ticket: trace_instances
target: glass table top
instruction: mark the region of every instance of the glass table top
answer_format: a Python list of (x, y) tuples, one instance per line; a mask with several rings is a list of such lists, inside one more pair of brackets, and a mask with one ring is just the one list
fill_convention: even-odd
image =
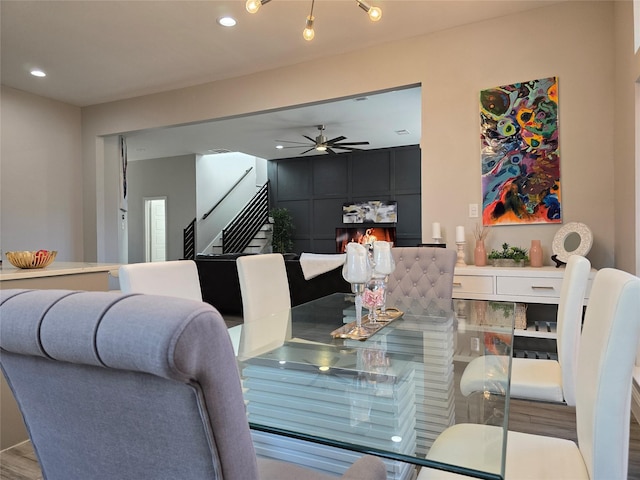
[[(428, 466), (472, 475), (481, 478), (503, 478), (515, 303), (459, 300), (444, 304), (411, 301), (393, 306), (403, 313), (365, 340), (333, 337), (330, 333), (355, 319), (354, 295), (338, 293), (293, 308), (243, 326), (238, 356), (249, 422), (252, 429), (382, 457), (387, 462), (389, 478), (407, 478), (407, 469), (399, 466)], [(480, 457), (484, 459), (481, 470), (459, 458), (456, 465), (440, 463), (428, 458), (430, 445), (445, 429), (459, 423), (481, 423), (502, 427), (502, 438), (490, 445), (478, 445)], [(485, 390), (493, 391), (492, 396), (481, 391), (465, 396), (460, 391), (459, 382), (464, 369), (472, 359), (484, 356), (495, 356), (487, 365)]]

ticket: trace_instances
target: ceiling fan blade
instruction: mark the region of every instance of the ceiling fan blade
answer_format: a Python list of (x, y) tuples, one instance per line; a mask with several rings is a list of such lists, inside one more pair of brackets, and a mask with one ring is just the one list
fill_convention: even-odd
[[(299, 142), (295, 141), (279, 140), (275, 140), (275, 142), (286, 143), (292, 143), (304, 145), (308, 145), (308, 142)], [(315, 145), (315, 142), (314, 143)]]
[(341, 141), (346, 139), (348, 137), (343, 136), (339, 136), (339, 137), (334, 138), (327, 141), (327, 142), (325, 143), (330, 144)]
[(302, 136), (310, 141), (315, 145), (316, 143), (316, 139), (310, 137), (305, 135), (302, 135)]
[(363, 151), (362, 149), (354, 147), (346, 146), (334, 145), (330, 148), (336, 149), (350, 151)]
[(331, 148), (327, 147), (326, 150), (329, 154), (336, 155), (337, 153), (333, 150)]
[(302, 155), (309, 152), (316, 149), (314, 148), (316, 147), (313, 147), (309, 149), (304, 151), (305, 152), (302, 152), (298, 155)]
[(370, 143), (367, 141), (363, 141), (365, 142), (346, 142), (338, 144), (332, 144), (332, 146), (343, 146), (362, 145), (367, 145)]
[[(283, 145), (282, 149), (299, 148), (303, 148), (310, 145), (306, 144), (302, 144), (302, 145), (284, 146)], [(315, 147), (316, 146), (312, 147), (315, 148)]]

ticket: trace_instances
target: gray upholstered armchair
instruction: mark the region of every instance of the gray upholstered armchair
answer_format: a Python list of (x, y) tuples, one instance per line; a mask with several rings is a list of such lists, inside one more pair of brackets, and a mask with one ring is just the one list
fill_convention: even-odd
[[(323, 474), (277, 461), (257, 459), (249, 431), (236, 363), (227, 329), (219, 313), (209, 304), (184, 299), (147, 295), (125, 295), (103, 292), (76, 292), (56, 290), (1, 290), (0, 295), (0, 364), (20, 407), (45, 478), (49, 480), (89, 479), (94, 480), (187, 479), (275, 480), (328, 478)], [(377, 458), (365, 456), (359, 459), (342, 478), (385, 479), (385, 465)]]
[(451, 249), (428, 247), (394, 247), (392, 253), (396, 266), (393, 273), (389, 275), (387, 297), (387, 305), (400, 307), (404, 303), (411, 301), (418, 301), (425, 307), (433, 305), (446, 309), (451, 309), (454, 270), (456, 261), (456, 252)]

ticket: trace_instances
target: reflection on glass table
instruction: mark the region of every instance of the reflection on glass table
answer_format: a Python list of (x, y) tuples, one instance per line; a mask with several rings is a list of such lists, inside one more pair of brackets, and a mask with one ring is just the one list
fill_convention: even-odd
[[(439, 434), (454, 423), (489, 423), (506, 428), (508, 410), (510, 361), (492, 379), (501, 385), (501, 394), (486, 398), (481, 394), (467, 399), (459, 393), (459, 376), (471, 358), (482, 355), (503, 355), (510, 360), (515, 310), (514, 303), (455, 300), (455, 304), (422, 303), (411, 298), (392, 306), (402, 310), (402, 316), (390, 322), (365, 341), (333, 338), (331, 332), (354, 319), (353, 295), (339, 293), (310, 302), (261, 320), (243, 331), (238, 357), (250, 425), (256, 431), (281, 434), (283, 445), (295, 439), (313, 442), (285, 446), (274, 445), (273, 437), (254, 439), (258, 452), (268, 456), (303, 450), (301, 461), (330, 463), (347, 451), (372, 453), (385, 459), (390, 479), (409, 479), (422, 464), (483, 478), (502, 478), (504, 470), (503, 450), (505, 435), (489, 448), (478, 444), (480, 454), (491, 460), (486, 472), (465, 469), (464, 458), (456, 465), (435, 464), (426, 458), (430, 446)], [(342, 450), (321, 451), (336, 447)]]

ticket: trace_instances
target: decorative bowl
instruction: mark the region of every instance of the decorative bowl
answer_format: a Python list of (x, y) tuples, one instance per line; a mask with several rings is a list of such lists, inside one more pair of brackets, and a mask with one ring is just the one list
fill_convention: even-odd
[(55, 259), (57, 251), (40, 250), (36, 251), (7, 251), (6, 256), (10, 263), (17, 268), (27, 269), (44, 268), (51, 264)]

